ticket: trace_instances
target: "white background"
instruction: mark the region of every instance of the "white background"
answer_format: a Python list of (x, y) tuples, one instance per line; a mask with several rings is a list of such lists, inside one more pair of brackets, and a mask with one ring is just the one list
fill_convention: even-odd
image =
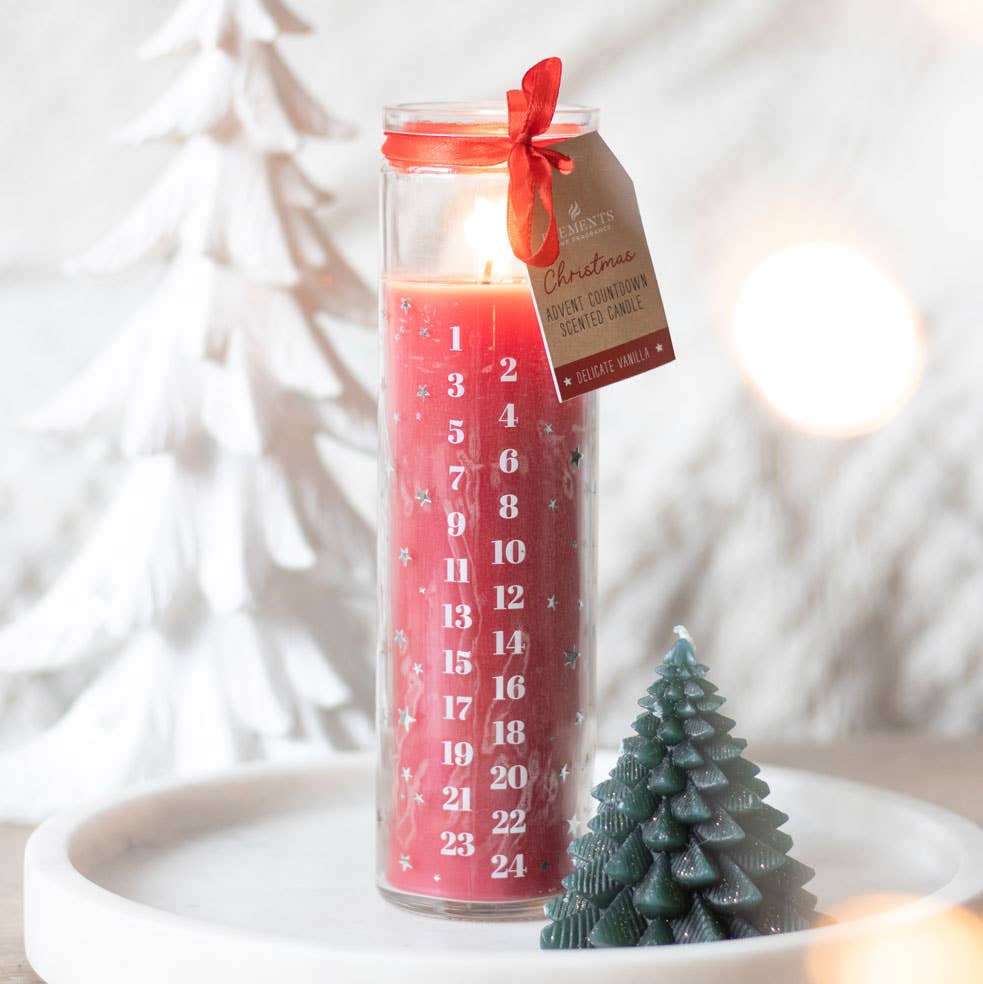
[[(983, 16), (971, 0), (735, 0), (467, 4), (296, 2), (317, 33), (283, 42), (281, 51), (311, 91), (361, 131), (352, 143), (311, 145), (302, 158), (311, 174), (338, 195), (324, 217), (334, 239), (369, 280), (376, 269), (376, 188), (381, 104), (396, 101), (497, 97), (547, 53), (564, 58), (563, 99), (602, 106), (602, 132), (635, 179), (679, 359), (674, 365), (619, 385), (603, 397), (600, 658), (603, 739), (620, 738), (675, 623), (686, 622), (744, 734), (820, 735), (890, 728), (977, 729), (983, 724), (983, 517), (982, 400), (983, 222), (981, 119)], [(14, 423), (49, 397), (112, 336), (155, 278), (153, 267), (102, 283), (67, 282), (59, 264), (110, 228), (148, 187), (172, 155), (167, 145), (133, 150), (110, 145), (109, 135), (147, 107), (185, 62), (140, 62), (134, 51), (170, 8), (156, 0), (37, 0), (27, 5), (4, 0), (0, 53), (0, 619), (10, 617), (47, 585), (88, 531), (116, 476), (96, 451), (17, 434)], [(745, 381), (728, 335), (736, 288), (761, 256), (788, 243), (819, 238), (846, 241), (873, 257), (899, 282), (923, 319), (927, 348), (925, 379), (903, 412), (871, 437), (847, 440), (804, 436), (777, 419)], [(351, 493), (371, 510), (370, 462)], [(367, 379), (375, 377), (374, 351), (357, 356)]]

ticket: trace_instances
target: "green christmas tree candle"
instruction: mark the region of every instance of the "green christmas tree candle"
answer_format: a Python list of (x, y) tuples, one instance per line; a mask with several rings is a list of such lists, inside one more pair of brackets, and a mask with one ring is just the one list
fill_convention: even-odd
[(679, 637), (657, 670), (661, 677), (638, 703), (646, 710), (632, 723), (636, 735), (623, 741), (622, 753), (607, 779), (591, 791), (599, 806), (586, 834), (570, 845), (575, 868), (562, 882), (566, 891), (545, 906), (550, 923), (541, 932), (542, 948), (583, 948), (688, 943), (756, 936), (806, 929), (822, 920), (815, 912), (816, 897), (803, 888), (815, 872), (788, 855), (793, 839), (779, 829), (789, 817), (765, 802), (770, 790), (754, 764), (742, 757), (746, 742), (729, 734), (736, 723), (718, 712), (724, 701), (706, 675), (709, 668), (697, 662), (692, 643), (682, 628)]

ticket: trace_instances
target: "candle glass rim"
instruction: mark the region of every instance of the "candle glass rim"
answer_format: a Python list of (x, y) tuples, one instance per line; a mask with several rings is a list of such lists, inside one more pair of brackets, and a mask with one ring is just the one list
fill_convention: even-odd
[[(425, 123), (436, 123), (434, 135), (447, 136), (447, 125), (453, 123), (455, 136), (489, 136), (499, 132), (503, 135), (507, 133), (508, 109), (506, 100), (474, 100), (470, 101), (446, 101), (412, 102), (385, 105), (383, 113), (384, 130), (388, 133), (411, 132), (425, 136)], [(598, 127), (599, 111), (597, 107), (575, 104), (557, 104), (550, 128), (543, 136), (549, 136), (552, 129), (565, 136), (595, 131)]]

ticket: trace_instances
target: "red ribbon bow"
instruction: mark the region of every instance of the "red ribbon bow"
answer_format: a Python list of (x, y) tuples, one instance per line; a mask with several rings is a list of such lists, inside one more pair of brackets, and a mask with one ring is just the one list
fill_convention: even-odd
[[(536, 64), (524, 74), (521, 90), (509, 90), (507, 94), (509, 139), (511, 144), (507, 158), (509, 173), (508, 212), (508, 234), (514, 255), (523, 262), (538, 267), (549, 266), (556, 261), (559, 251), (558, 231), (553, 207), (552, 172), (554, 168), (564, 174), (569, 174), (575, 165), (570, 157), (548, 147), (533, 145), (532, 137), (546, 132), (552, 121), (558, 97), (562, 65), (559, 58), (551, 57)], [(538, 197), (548, 218), (548, 227), (540, 246), (533, 252), (531, 242), (535, 203)]]
[[(405, 165), (444, 164), (481, 167), (507, 162), (509, 175), (507, 218), (509, 240), (514, 254), (521, 262), (544, 268), (555, 262), (559, 252), (558, 230), (554, 213), (552, 188), (553, 168), (568, 175), (575, 165), (571, 158), (533, 139), (549, 130), (557, 103), (562, 65), (559, 58), (550, 57), (536, 64), (524, 74), (521, 90), (508, 90), (508, 137), (456, 137), (446, 126), (441, 128), (447, 136), (424, 133), (388, 133), (382, 149), (388, 160)], [(534, 250), (531, 243), (537, 198), (541, 204), (548, 220), (547, 229), (539, 246)], [(422, 124), (432, 131), (435, 124)]]

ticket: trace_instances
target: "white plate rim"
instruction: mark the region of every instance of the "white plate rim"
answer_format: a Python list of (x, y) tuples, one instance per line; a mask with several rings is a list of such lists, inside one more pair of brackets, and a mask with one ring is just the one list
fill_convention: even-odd
[[(287, 763), (248, 763), (231, 769), (188, 778), (150, 781), (45, 820), (32, 834), (25, 849), (25, 945), (29, 961), (43, 957), (44, 946), (34, 939), (43, 919), (44, 899), (56, 896), (73, 896), (92, 919), (119, 919), (136, 931), (142, 928), (164, 929), (195, 938), (203, 933), (217, 944), (221, 941), (239, 947), (255, 945), (258, 937), (242, 928), (200, 921), (120, 896), (88, 879), (72, 864), (70, 853), (74, 837), (87, 825), (116, 810), (213, 786), (286, 779), (296, 782), (346, 769), (365, 774), (374, 767), (374, 752), (351, 752)], [(705, 965), (755, 958), (832, 943), (868, 933), (892, 930), (938, 912), (939, 907), (967, 905), (983, 895), (983, 830), (972, 821), (933, 804), (861, 782), (761, 763), (763, 773), (793, 775), (866, 794), (915, 812), (945, 828), (961, 849), (962, 857), (954, 876), (938, 890), (886, 912), (841, 924), (793, 933), (749, 939), (657, 948), (661, 968), (692, 960), (696, 946)], [(579, 951), (540, 951), (536, 945), (534, 923), (530, 921), (530, 952), (491, 950), (447, 951), (400, 951), (400, 964), (439, 965), (448, 972), (474, 966), (474, 961), (493, 964), (496, 973), (528, 968), (529, 959), (565, 961), (575, 957)], [(389, 964), (394, 956), (270, 934), (260, 937), (263, 948), (275, 948), (284, 954), (331, 961), (334, 968), (342, 962)], [(604, 950), (606, 968), (635, 968), (642, 962), (654, 968), (650, 949), (614, 948)], [(592, 960), (591, 973), (601, 969)]]

